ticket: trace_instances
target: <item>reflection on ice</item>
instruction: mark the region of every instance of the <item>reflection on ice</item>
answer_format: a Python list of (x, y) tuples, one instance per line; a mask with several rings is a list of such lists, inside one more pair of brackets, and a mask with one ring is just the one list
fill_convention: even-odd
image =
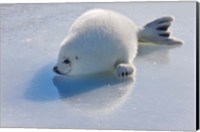
[(128, 80), (120, 80), (115, 77), (111, 75), (103, 75), (99, 76), (95, 76), (86, 78), (68, 78), (61, 76), (56, 76), (54, 79), (54, 83), (55, 85), (58, 89), (60, 95), (66, 105), (69, 105), (77, 111), (82, 112), (88, 112), (91, 114), (101, 114), (108, 113), (119, 107), (127, 98), (128, 96), (131, 92), (134, 86), (134, 82), (132, 79)]
[(140, 43), (138, 49), (138, 54), (136, 59), (138, 60), (141, 59), (145, 59), (145, 61), (152, 62), (158, 64), (165, 64), (169, 62), (170, 60), (170, 50), (174, 48), (180, 47), (182, 45), (162, 45), (146, 43)]
[(80, 111), (88, 112), (91, 114), (99, 114), (108, 113), (119, 107), (127, 98), (131, 92), (134, 86), (134, 79), (130, 79), (124, 80), (118, 78), (110, 74), (101, 74), (94, 76), (72, 78), (68, 78), (64, 76), (55, 76), (52, 70), (53, 64), (48, 64), (43, 67), (35, 74), (33, 78), (30, 82), (30, 87), (26, 89), (24, 96), (27, 100), (31, 101), (40, 102), (46, 102), (58, 100), (64, 102), (64, 106), (69, 107), (77, 111), (82, 112)]

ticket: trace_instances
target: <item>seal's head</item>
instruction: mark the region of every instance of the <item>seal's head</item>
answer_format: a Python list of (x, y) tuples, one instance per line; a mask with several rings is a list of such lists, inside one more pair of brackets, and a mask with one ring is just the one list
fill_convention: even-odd
[(79, 69), (80, 62), (78, 62), (79, 60), (79, 54), (76, 49), (75, 50), (74, 44), (68, 42), (68, 40), (64, 40), (62, 44), (61, 45), (61, 46), (57, 62), (58, 63), (54, 66), (53, 71), (59, 74), (64, 75), (69, 75), (67, 76), (75, 75), (77, 71), (76, 69)]

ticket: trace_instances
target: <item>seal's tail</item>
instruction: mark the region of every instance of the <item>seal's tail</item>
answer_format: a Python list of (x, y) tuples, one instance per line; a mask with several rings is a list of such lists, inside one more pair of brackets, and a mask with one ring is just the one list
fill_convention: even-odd
[(149, 23), (148, 23), (141, 29), (140, 30), (138, 34), (139, 42), (147, 42), (159, 44), (182, 44), (183, 42), (174, 38), (170, 36), (170, 33), (168, 29), (172, 23), (174, 19), (175, 18), (169, 17), (171, 16), (167, 16), (165, 17), (159, 18)]

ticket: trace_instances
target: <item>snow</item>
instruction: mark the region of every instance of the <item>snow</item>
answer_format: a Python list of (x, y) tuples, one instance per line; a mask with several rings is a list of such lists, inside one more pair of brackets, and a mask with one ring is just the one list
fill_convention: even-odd
[[(195, 2), (135, 2), (131, 3), (76, 3), (54, 4), (14, 4), (0, 5), (1, 11), (1, 127), (25, 127), (48, 128), (71, 128), (116, 129), (151, 130), (195, 130), (195, 73), (195, 21)], [(77, 17), (87, 10), (94, 8), (104, 8), (114, 10), (124, 14), (141, 26), (158, 17), (169, 15), (173, 15), (176, 20), (172, 26), (174, 36), (183, 40), (184, 44), (181, 46), (170, 46), (147, 44), (140, 44), (139, 53), (135, 62), (137, 70), (137, 74), (134, 80), (121, 81), (110, 75), (103, 75), (100, 77), (86, 78), (74, 80), (59, 76), (52, 72), (52, 68), (56, 62), (60, 43), (65, 37), (70, 26)]]

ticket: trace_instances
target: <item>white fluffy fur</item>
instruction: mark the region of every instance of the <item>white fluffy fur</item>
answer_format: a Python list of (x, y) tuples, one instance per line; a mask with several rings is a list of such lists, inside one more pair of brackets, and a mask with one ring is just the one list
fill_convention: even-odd
[[(82, 15), (75, 21), (71, 27), (67, 36), (62, 43), (58, 59), (57, 67), (60, 73), (71, 76), (76, 75), (80, 75), (96, 73), (115, 70), (118, 76), (126, 76), (134, 73), (134, 67), (132, 63), (137, 54), (138, 40), (142, 38), (142, 34), (145, 34), (145, 30), (137, 27), (134, 22), (125, 16), (121, 14), (117, 13), (113, 11), (100, 9), (95, 9), (86, 12)], [(67, 57), (70, 61), (70, 64), (64, 64), (63, 62)], [(138, 37), (138, 31), (140, 35), (138, 39)]]

